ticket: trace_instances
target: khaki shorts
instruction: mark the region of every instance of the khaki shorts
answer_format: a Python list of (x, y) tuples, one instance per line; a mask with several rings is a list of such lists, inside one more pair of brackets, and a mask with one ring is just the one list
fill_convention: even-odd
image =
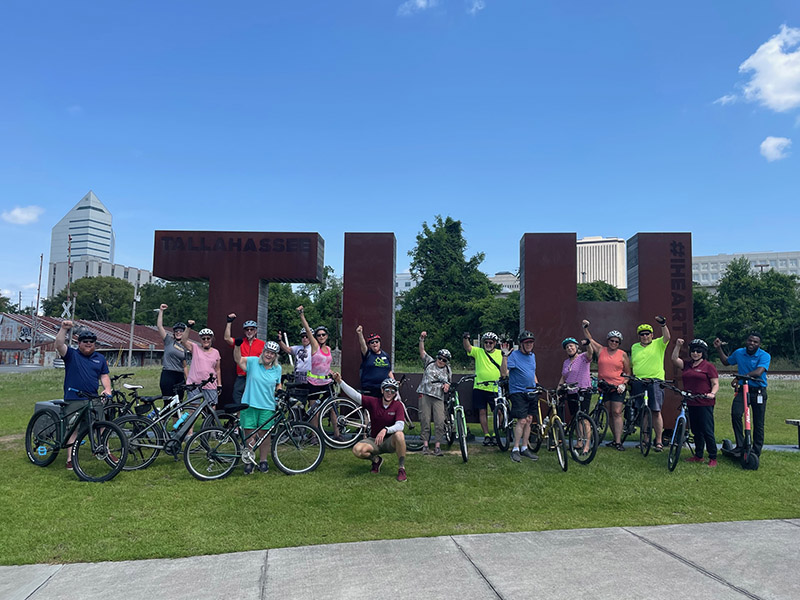
[(371, 446), (371, 452), (373, 455), (386, 454), (391, 454), (396, 452), (392, 439), (393, 435), (386, 435), (381, 445), (379, 446), (374, 438), (367, 438), (361, 441)]

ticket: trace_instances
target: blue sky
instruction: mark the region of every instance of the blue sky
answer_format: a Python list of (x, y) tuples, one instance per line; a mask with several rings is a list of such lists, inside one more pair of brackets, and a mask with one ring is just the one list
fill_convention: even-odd
[(34, 299), (40, 253), (48, 260), (51, 227), (91, 188), (113, 214), (119, 264), (151, 268), (154, 229), (319, 231), (326, 242), (326, 262), (341, 274), (344, 231), (393, 231), (397, 238), (397, 267), (404, 271), (422, 221), (446, 214), (463, 221), (470, 253), (484, 251), (486, 273), (518, 268), (518, 241), (524, 232), (574, 231), (578, 234), (629, 237), (638, 231), (693, 231), (694, 254), (768, 250), (798, 250), (800, 159), (800, 3), (795, 1), (547, 2), (536, 0), (399, 0), (189, 2), (5, 2), (0, 29), (3, 86), (0, 95), (0, 251), (3, 257), (0, 290), (28, 304)]

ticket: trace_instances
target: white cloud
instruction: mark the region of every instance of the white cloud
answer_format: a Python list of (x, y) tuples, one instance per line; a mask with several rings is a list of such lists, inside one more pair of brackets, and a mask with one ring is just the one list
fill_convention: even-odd
[(477, 13), (485, 8), (485, 4), (484, 0), (467, 0), (468, 7), (467, 12), (472, 15), (476, 15)]
[(400, 5), (396, 13), (401, 16), (410, 16), (419, 12), (435, 7), (439, 0), (407, 0), (402, 4)]
[(740, 73), (752, 73), (750, 81), (744, 85), (744, 96), (747, 100), (756, 102), (776, 112), (783, 112), (800, 107), (800, 46), (800, 28), (792, 28), (782, 25), (780, 32), (763, 44), (739, 66)]
[(4, 296), (10, 299), (13, 292), (9, 289), (0, 289), (0, 296)]
[(24, 290), (28, 290), (35, 289), (38, 287), (37, 283), (30, 283), (20, 286)]
[(729, 94), (721, 97), (714, 101), (714, 104), (726, 105), (732, 103), (736, 102), (738, 98), (735, 94)]
[(16, 207), (10, 211), (3, 211), (0, 216), (7, 222), (19, 225), (25, 225), (36, 222), (40, 215), (45, 211), (41, 207), (35, 206), (29, 206), (27, 207)]
[(768, 136), (760, 145), (760, 153), (770, 162), (783, 159), (788, 156), (787, 150), (791, 147), (792, 142), (789, 138)]

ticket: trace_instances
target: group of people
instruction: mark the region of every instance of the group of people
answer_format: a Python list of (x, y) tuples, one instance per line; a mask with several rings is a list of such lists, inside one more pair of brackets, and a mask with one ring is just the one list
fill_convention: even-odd
[[(356, 328), (362, 358), (358, 391), (331, 371), (332, 355), (327, 327), (310, 328), (302, 306), (298, 306), (300, 344), (289, 345), (284, 332), (279, 332), (280, 342), (257, 339), (258, 323), (252, 319), (243, 323), (243, 337), (233, 338), (231, 330), (237, 314), (229, 313), (223, 339), (232, 348), (237, 374), (233, 387), (233, 401), (249, 406), (241, 412), (241, 424), (248, 436), (274, 417), (277, 391), (282, 388), (282, 371), (278, 358), (280, 351), (292, 356), (294, 367), (293, 395), (313, 401), (333, 394), (333, 382), (339, 384), (343, 393), (366, 408), (371, 418), (370, 436), (352, 447), (355, 457), (371, 461), (371, 472), (379, 473), (385, 453), (398, 455), (398, 481), (406, 481), (405, 413), (389, 356), (381, 347), (381, 336), (374, 333), (365, 337), (361, 325)], [(647, 323), (637, 326), (638, 341), (632, 345), (630, 355), (621, 347), (624, 338), (619, 330), (608, 331), (604, 345), (593, 337), (588, 319), (582, 322), (585, 339), (565, 338), (561, 344), (566, 354), (559, 383), (575, 385), (567, 398), (571, 414), (580, 409), (588, 413), (591, 396), (591, 362), (597, 356), (598, 385), (603, 393), (613, 439), (607, 445), (622, 452), (623, 406), (629, 385), (626, 376), (636, 376), (630, 385), (632, 395), (641, 403), (645, 390), (653, 415), (654, 451), (662, 451), (663, 420), (661, 412), (665, 392), (655, 380), (665, 379), (664, 357), (671, 338), (665, 317), (656, 316), (661, 335), (654, 338), (654, 327)], [(528, 393), (538, 385), (534, 334), (526, 329), (519, 335), (517, 348), (490, 331), (480, 335), (480, 347), (472, 346), (470, 333), (462, 335), (464, 352), (476, 362), (471, 405), (484, 434), (484, 445), (492, 445), (495, 439), (489, 434), (487, 411), (498, 394), (498, 381), (507, 377), (511, 415), (516, 421), (511, 459), (518, 463), (524, 457), (534, 461), (538, 458), (526, 445), (539, 401)], [(200, 344), (191, 341), (185, 333), (195, 322), (176, 322), (168, 333), (162, 324), (167, 305), (159, 305), (156, 327), (165, 342), (160, 383), (162, 395), (173, 396), (177, 384), (203, 382), (212, 373), (216, 376), (199, 391), (210, 404), (216, 404), (222, 387), (219, 351), (213, 347), (214, 333), (209, 327), (199, 330)], [(698, 338), (688, 343), (688, 358), (680, 356), (686, 341), (677, 339), (671, 357), (672, 364), (681, 371), (684, 390), (696, 396), (688, 402), (690, 423), (697, 443), (691, 462), (702, 462), (707, 451), (710, 467), (717, 466), (713, 408), (719, 388), (719, 374), (708, 358), (709, 345)], [(426, 331), (419, 336), (419, 352), (423, 373), (418, 389), (423, 454), (443, 455), (445, 400), (452, 381), (451, 352), (442, 347), (433, 358), (425, 349)], [(75, 389), (95, 394), (100, 381), (105, 394), (111, 393), (107, 362), (95, 349), (96, 335), (85, 331), (79, 335), (77, 351), (66, 344), (66, 332), (73, 324), (64, 320), (56, 338), (56, 349), (65, 362), (64, 399), (78, 400)], [(727, 355), (719, 338), (712, 342), (723, 365), (737, 365), (738, 374), (758, 379), (749, 386), (753, 426), (753, 453), (760, 455), (763, 443), (770, 355), (761, 348), (761, 335), (751, 332), (744, 346)], [(730, 412), (738, 451), (744, 445), (742, 389), (738, 390)], [(269, 439), (260, 444), (258, 464), (246, 463), (244, 473), (268, 472)]]

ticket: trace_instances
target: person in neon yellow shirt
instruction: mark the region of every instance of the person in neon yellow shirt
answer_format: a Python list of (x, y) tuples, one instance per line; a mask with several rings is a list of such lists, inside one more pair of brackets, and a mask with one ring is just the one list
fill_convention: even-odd
[(472, 405), (473, 412), (477, 412), (484, 437), (483, 446), (495, 445), (494, 437), (489, 434), (486, 406), (492, 403), (497, 396), (498, 388), (497, 382), (501, 376), (508, 376), (508, 370), (503, 364), (503, 353), (497, 347), (499, 339), (494, 332), (486, 332), (481, 337), (481, 348), (473, 347), (470, 342), (470, 334), (466, 333), (462, 336), (464, 351), (475, 360), (476, 375), (473, 388)]
[[(640, 342), (633, 344), (631, 350), (631, 362), (633, 373), (637, 378), (656, 379), (663, 380), (665, 376), (664, 362), (665, 352), (670, 340), (670, 332), (665, 317), (656, 315), (655, 319), (661, 327), (662, 336), (654, 339), (652, 326), (648, 324), (643, 324), (636, 327)], [(633, 395), (641, 394), (647, 388), (649, 404), (652, 411), (655, 439), (654, 450), (660, 453), (663, 449), (662, 439), (663, 431), (663, 421), (661, 412), (664, 394), (663, 389), (656, 383), (644, 384), (637, 382), (632, 382), (632, 389)], [(637, 404), (642, 402), (642, 398), (637, 400)]]

